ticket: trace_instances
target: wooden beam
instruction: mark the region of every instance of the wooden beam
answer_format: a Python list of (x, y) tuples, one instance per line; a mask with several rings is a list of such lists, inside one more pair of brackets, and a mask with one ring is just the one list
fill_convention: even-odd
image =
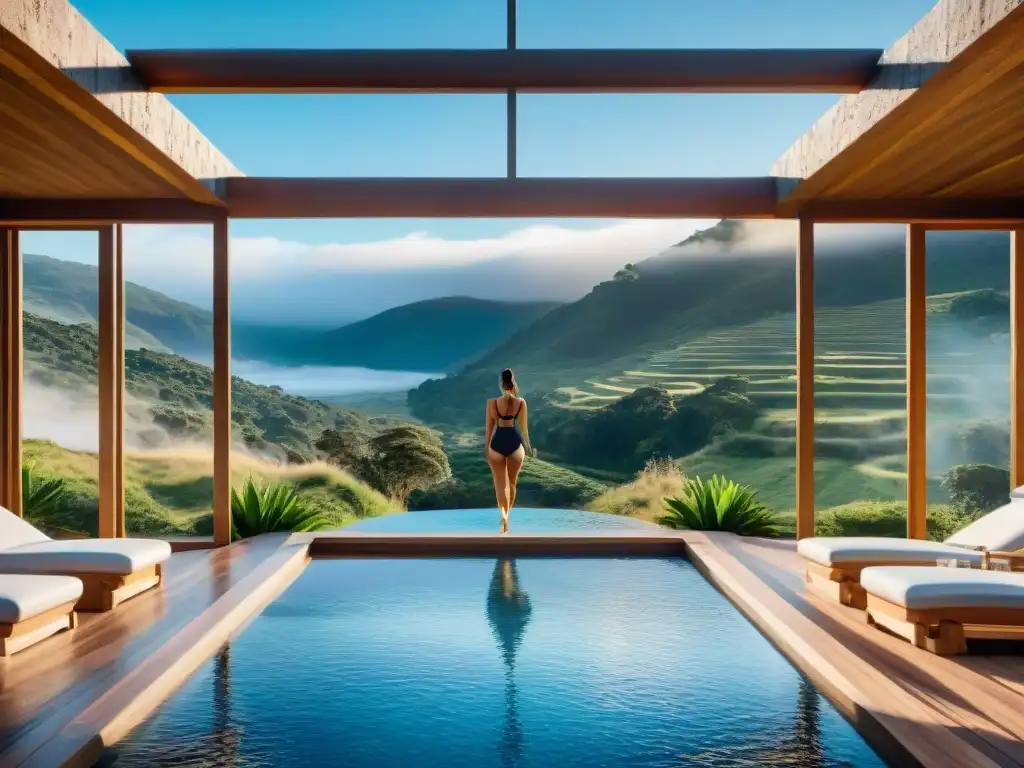
[(209, 223), (224, 213), (223, 207), (206, 205), (183, 199), (119, 199), (115, 198), (99, 199), (56, 199), (0, 198), (0, 224), (16, 225), (28, 228), (40, 227), (74, 229), (122, 222), (141, 223)]
[(229, 235), (228, 218), (222, 217), (213, 222), (213, 333), (214, 351), (213, 374), (214, 464), (214, 543), (218, 546), (228, 545), (231, 540), (231, 443), (232, 437), (230, 308)]
[(1011, 232), (1010, 286), (1011, 338), (1011, 432), (1010, 459), (1011, 489), (1024, 485), (1024, 226)]
[(513, 217), (768, 218), (774, 214), (777, 186), (772, 178), (611, 179), (605, 178), (575, 179), (544, 178), (408, 179), (286, 178), (239, 177), (224, 181), (230, 218), (477, 217)]
[(913, 539), (925, 539), (927, 535), (926, 513), (927, 509), (927, 464), (926, 460), (927, 426), (926, 283), (926, 230), (922, 225), (910, 224), (907, 231), (906, 276), (906, 359), (907, 383), (907, 537)]
[(117, 471), (114, 490), (116, 537), (127, 538), (125, 499), (124, 425), (125, 365), (125, 279), (123, 265), (123, 226), (117, 223), (114, 227), (115, 251), (116, 290), (115, 301), (115, 367), (116, 371), (115, 388), (115, 432), (116, 436), (114, 461)]
[(797, 389), (796, 454), (796, 505), (797, 511), (796, 534), (798, 539), (813, 537), (815, 528), (814, 437), (814, 408), (815, 341), (814, 304), (814, 221), (807, 219), (799, 219), (796, 273), (796, 367)]
[(97, 334), (98, 338), (98, 401), (99, 407), (98, 436), (98, 477), (99, 493), (98, 530), (100, 538), (113, 538), (118, 536), (117, 513), (123, 502), (119, 505), (117, 497), (122, 467), (118, 467), (118, 406), (122, 403), (117, 391), (119, 376), (117, 332), (117, 311), (118, 280), (115, 227), (112, 225), (99, 229), (98, 298)]
[(19, 516), (23, 514), (21, 473), (22, 459), (23, 326), (22, 298), (22, 264), (19, 233), (15, 228), (0, 229), (0, 505)]
[(874, 78), (881, 49), (758, 49), (708, 50), (650, 49), (617, 50), (583, 49), (561, 50), (521, 49), (509, 45), (506, 49), (460, 50), (322, 50), (282, 49), (132, 50), (126, 53), (131, 66), (152, 93), (406, 93), (429, 92), (458, 93), (502, 93), (510, 88), (523, 92), (558, 93), (659, 92), (782, 93), (857, 93)]
[(1024, 196), (1007, 198), (905, 198), (856, 200), (852, 199), (813, 199), (793, 208), (786, 199), (781, 200), (775, 213), (783, 219), (796, 215), (812, 217), (818, 223), (926, 223), (931, 228), (980, 228), (1005, 229), (1007, 224), (1024, 221)]

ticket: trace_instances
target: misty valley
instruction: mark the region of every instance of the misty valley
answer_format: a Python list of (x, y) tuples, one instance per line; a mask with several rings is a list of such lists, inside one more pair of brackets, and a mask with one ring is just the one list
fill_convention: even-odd
[[(721, 475), (751, 489), (787, 532), (792, 532), (795, 482), (795, 410), (794, 233), (790, 224), (723, 221), (633, 263), (621, 263), (565, 299), (513, 300), (444, 294), (401, 304), (333, 328), (328, 318), (306, 323), (239, 322), (233, 329), (233, 483), (283, 484), (333, 527), (367, 517), (407, 511), (495, 506), (494, 486), (484, 455), (484, 406), (503, 367), (514, 367), (530, 409), (530, 432), (539, 457), (527, 459), (519, 483), (517, 505), (580, 509), (657, 520), (664, 512), (663, 499), (683, 495), (689, 478)], [(905, 528), (905, 427), (904, 246), (899, 228), (827, 226), (822, 228), (816, 279), (816, 482), (819, 532), (899, 535)], [(1008, 247), (1004, 233), (947, 233), (929, 241), (928, 286), (929, 532), (942, 538), (1005, 493), (1009, 448)], [(208, 535), (212, 527), (211, 370), (212, 319), (209, 311), (131, 282), (126, 286), (126, 511), (129, 534)], [(60, 535), (96, 534), (96, 270), (88, 264), (24, 254), (25, 462), (31, 486), (61, 485), (49, 504), (25, 505), (34, 522)]]

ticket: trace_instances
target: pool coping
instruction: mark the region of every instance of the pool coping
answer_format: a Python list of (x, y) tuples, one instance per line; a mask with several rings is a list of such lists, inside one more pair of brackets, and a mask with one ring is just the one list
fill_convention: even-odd
[[(13, 766), (91, 768), (105, 750), (143, 721), (232, 636), (240, 631), (301, 574), (312, 559), (347, 557), (628, 557), (681, 557), (690, 561), (801, 673), (806, 675), (881, 756), (896, 765), (949, 765), (928, 759), (926, 754), (907, 745), (908, 733), (894, 726), (851, 672), (858, 667), (841, 668), (828, 660), (812, 642), (800, 634), (803, 628), (796, 607), (775, 604), (769, 588), (743, 563), (716, 545), (716, 537), (733, 535), (684, 531), (666, 531), (636, 535), (361, 534), (336, 532), (292, 534), (248, 575), (239, 581), (103, 695), (85, 706), (65, 729)], [(980, 754), (970, 765), (998, 766)]]

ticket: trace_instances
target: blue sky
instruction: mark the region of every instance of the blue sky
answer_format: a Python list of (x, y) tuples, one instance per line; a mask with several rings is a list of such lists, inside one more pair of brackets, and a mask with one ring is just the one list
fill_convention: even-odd
[[(175, 96), (174, 101), (243, 172), (252, 175), (323, 176), (487, 176), (504, 174), (504, 96), (272, 96)], [(766, 174), (773, 161), (836, 100), (834, 96), (715, 95), (521, 95), (519, 115), (520, 174), (528, 176), (718, 176)], [(505, 0), (235, 0), (179, 0), (126, 5), (125, 0), (77, 0), (77, 8), (119, 48), (200, 47), (335, 47), (340, 48), (503, 47), (505, 43)], [(931, 0), (586, 0), (519, 0), (519, 47), (888, 47), (933, 5)], [(317, 243), (383, 238), (420, 228), (451, 237), (488, 235), (508, 230), (509, 222), (479, 221), (386, 222), (270, 222), (237, 222), (235, 232), (248, 235), (265, 234)]]
[[(232, 286), (235, 317), (295, 322), (339, 322), (405, 302), (442, 295), (573, 300), (623, 264), (652, 256), (712, 221), (628, 222), (585, 220), (360, 220), (232, 221)], [(275, 176), (502, 176), (506, 172), (504, 95), (173, 96), (174, 103), (246, 174)], [(519, 103), (519, 171), (522, 176), (739, 176), (767, 174), (771, 165), (837, 98), (825, 95), (525, 95)], [(505, 1), (499, 0), (181, 0), (128, 4), (123, 0), (76, 0), (78, 9), (119, 48), (232, 47), (334, 47), (339, 48), (502, 47), (505, 43)], [(519, 0), (519, 47), (874, 47), (887, 48), (931, 8), (929, 0)], [(126, 277), (194, 304), (209, 305), (212, 248), (208, 228), (130, 227), (126, 235)], [(25, 236), (26, 251), (96, 263), (94, 235), (35, 233)]]

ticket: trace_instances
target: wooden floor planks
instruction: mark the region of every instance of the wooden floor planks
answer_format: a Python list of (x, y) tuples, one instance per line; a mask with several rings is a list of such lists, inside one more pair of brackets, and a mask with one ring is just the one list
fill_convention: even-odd
[(1001, 646), (999, 655), (985, 655), (985, 646), (976, 646), (974, 655), (944, 658), (926, 653), (867, 624), (863, 612), (829, 603), (805, 591), (802, 579), (803, 564), (792, 542), (773, 542), (719, 534), (685, 533), (692, 560), (866, 733), (881, 743), (882, 752), (905, 751), (905, 758), (930, 766), (1024, 766), (1024, 658)]

